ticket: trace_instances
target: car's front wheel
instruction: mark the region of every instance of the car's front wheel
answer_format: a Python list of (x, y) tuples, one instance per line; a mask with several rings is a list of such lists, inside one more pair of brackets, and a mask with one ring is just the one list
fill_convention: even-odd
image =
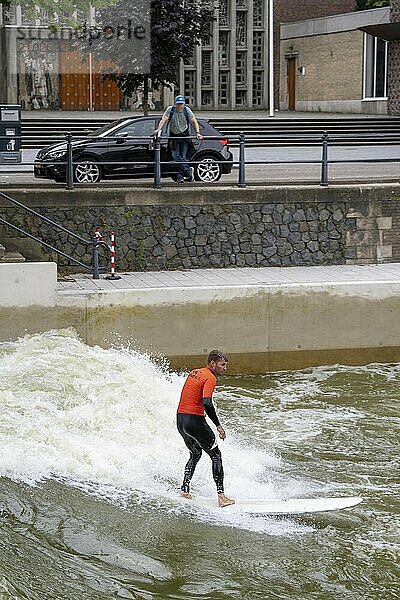
[(195, 180), (207, 183), (212, 183), (218, 181), (221, 177), (222, 172), (221, 165), (214, 158), (210, 157), (204, 157), (195, 167)]
[(101, 179), (102, 174), (101, 169), (99, 165), (95, 164), (89, 160), (83, 160), (78, 163), (74, 165), (74, 180), (78, 183), (98, 183)]

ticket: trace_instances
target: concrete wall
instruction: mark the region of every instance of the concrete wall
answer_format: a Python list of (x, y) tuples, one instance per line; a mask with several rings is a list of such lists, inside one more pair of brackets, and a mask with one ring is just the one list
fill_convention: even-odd
[(0, 306), (7, 307), (54, 306), (56, 298), (57, 266), (56, 263), (50, 262), (42, 263), (22, 263), (16, 264), (8, 263), (0, 264)]
[(130, 344), (139, 349), (170, 358), (174, 367), (185, 368), (195, 366), (211, 348), (221, 346), (222, 340), (224, 349), (229, 355), (231, 372), (263, 372), (325, 364), (365, 364), (375, 361), (400, 361), (400, 333), (393, 320), (400, 309), (400, 283), (380, 282), (379, 285), (354, 281), (346, 284), (290, 284), (226, 287), (180, 288), (136, 290), (118, 290), (111, 292), (60, 292), (53, 307), (0, 307), (0, 339), (5, 340), (29, 333), (73, 327), (87, 343), (107, 347), (113, 344)]

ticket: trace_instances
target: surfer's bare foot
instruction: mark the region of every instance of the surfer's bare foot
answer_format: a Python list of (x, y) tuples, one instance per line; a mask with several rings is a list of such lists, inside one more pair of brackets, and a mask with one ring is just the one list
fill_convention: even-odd
[(218, 494), (218, 501), (219, 507), (223, 507), (231, 505), (235, 503), (235, 500), (229, 498), (223, 494)]
[(192, 499), (192, 495), (189, 493), (185, 492), (181, 492), (180, 495), (183, 498), (192, 500), (190, 499)]

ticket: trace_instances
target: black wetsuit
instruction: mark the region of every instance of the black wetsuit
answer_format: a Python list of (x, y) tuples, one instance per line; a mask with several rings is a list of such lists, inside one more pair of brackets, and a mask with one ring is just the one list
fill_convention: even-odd
[(189, 493), (190, 489), (190, 482), (197, 464), (202, 456), (202, 449), (209, 455), (212, 461), (212, 473), (217, 489), (217, 493), (224, 493), (224, 476), (221, 453), (218, 447), (215, 436), (213, 432), (207, 423), (205, 417), (193, 414), (177, 413), (177, 427), (190, 453), (190, 457), (185, 467), (183, 483), (180, 489), (184, 492)]

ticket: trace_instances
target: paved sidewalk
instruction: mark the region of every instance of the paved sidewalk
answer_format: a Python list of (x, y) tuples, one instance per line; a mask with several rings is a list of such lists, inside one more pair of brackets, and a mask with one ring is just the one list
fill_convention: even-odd
[(117, 280), (106, 280), (103, 275), (99, 280), (95, 280), (88, 274), (78, 274), (60, 278), (57, 286), (58, 292), (63, 295), (102, 292), (109, 292), (121, 290), (137, 290), (165, 288), (178, 288), (239, 287), (247, 287), (277, 285), (321, 285), (376, 283), (400, 283), (400, 263), (386, 263), (388, 264), (358, 266), (348, 265), (297, 267), (276, 267), (209, 269), (195, 269), (184, 271), (160, 271), (120, 273), (121, 279)]

